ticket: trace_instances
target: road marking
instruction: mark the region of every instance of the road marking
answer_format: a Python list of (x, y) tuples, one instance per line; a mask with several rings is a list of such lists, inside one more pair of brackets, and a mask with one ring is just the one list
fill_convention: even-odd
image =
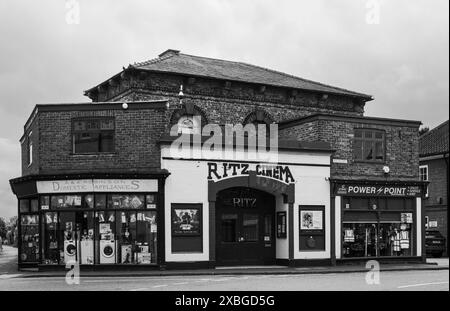
[(157, 285), (153, 286), (153, 288), (157, 288), (166, 287), (169, 285)]
[(177, 283), (173, 283), (172, 285), (176, 286), (179, 285), (185, 285), (189, 283), (187, 282), (181, 282)]
[(441, 282), (427, 283), (415, 284), (400, 286), (396, 288), (403, 288), (416, 287), (425, 286), (434, 285), (449, 284), (449, 282), (447, 281), (445, 282)]
[(147, 288), (138, 288), (136, 289), (132, 289), (128, 291), (145, 291), (149, 289)]
[(23, 274), (2, 274), (4, 275), (0, 275), (0, 279), (7, 279), (19, 277)]

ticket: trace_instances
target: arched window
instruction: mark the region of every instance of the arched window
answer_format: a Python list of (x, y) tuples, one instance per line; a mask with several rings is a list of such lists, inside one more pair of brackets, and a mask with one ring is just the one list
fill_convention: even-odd
[(200, 134), (201, 130), (200, 118), (197, 116), (189, 115), (185, 115), (180, 117), (177, 123), (178, 127), (178, 133), (189, 134)]
[(171, 126), (176, 125), (178, 133), (193, 134), (200, 134), (201, 132), (202, 126), (208, 122), (205, 113), (200, 108), (196, 106), (191, 103), (185, 103), (182, 107), (174, 111), (171, 117), (170, 122)]
[(250, 134), (258, 135), (257, 134), (259, 124), (260, 125), (266, 125), (266, 135), (269, 136), (270, 132), (270, 124), (274, 123), (274, 121), (272, 117), (267, 112), (259, 108), (249, 114), (244, 120), (243, 125), (252, 124), (255, 126), (255, 132)]

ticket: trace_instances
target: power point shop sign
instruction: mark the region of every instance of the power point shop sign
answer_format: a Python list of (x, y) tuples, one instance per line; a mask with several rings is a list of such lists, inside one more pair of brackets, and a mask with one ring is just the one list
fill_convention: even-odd
[(395, 185), (391, 186), (389, 185), (369, 185), (347, 184), (337, 184), (335, 188), (335, 195), (342, 196), (368, 196), (375, 197), (373, 196), (384, 197), (419, 197), (423, 194), (420, 186), (411, 186), (407, 185), (403, 186)]

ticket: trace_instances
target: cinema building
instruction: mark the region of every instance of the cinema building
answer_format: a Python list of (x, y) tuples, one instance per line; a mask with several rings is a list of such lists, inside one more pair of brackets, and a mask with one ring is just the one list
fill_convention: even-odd
[[(418, 121), (364, 117), (364, 107), (372, 100), (371, 96), (311, 81), (249, 64), (188, 55), (175, 50), (168, 50), (150, 61), (130, 65), (119, 73), (85, 92), (92, 103), (36, 105), (25, 125), (21, 141), (22, 155), (22, 176), (11, 180), (11, 187), (18, 200), (19, 228), (19, 267), (57, 268), (75, 260), (85, 269), (126, 267), (156, 269), (262, 265), (329, 265), (352, 261), (374, 259), (389, 261), (424, 261), (424, 216), (421, 198), (426, 183), (419, 180)], [(214, 133), (206, 130), (209, 123), (224, 128), (228, 125), (257, 125), (266, 129), (271, 138), (278, 137), (275, 163), (252, 153), (251, 143), (260, 133), (247, 133), (242, 141), (235, 139), (230, 143), (235, 151), (230, 154), (210, 143)], [(189, 137), (188, 143), (173, 149), (181, 137)]]

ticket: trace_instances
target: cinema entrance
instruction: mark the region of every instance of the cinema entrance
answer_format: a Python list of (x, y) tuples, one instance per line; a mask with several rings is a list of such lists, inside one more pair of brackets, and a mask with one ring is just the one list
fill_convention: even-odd
[(274, 196), (265, 192), (250, 188), (240, 187), (226, 189), (217, 194), (216, 207), (216, 263), (218, 266), (249, 265), (266, 265), (275, 264), (276, 255), (275, 242), (274, 218), (276, 205)]

